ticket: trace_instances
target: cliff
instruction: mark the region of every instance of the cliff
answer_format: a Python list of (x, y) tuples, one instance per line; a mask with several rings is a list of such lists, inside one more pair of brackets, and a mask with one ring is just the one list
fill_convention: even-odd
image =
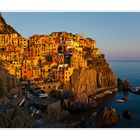
[(20, 85), (16, 78), (17, 77), (11, 76), (13, 75), (8, 74), (2, 66), (2, 64), (0, 64), (0, 104), (8, 103), (11, 102), (12, 97), (16, 94), (20, 95), (21, 93)]
[(0, 13), (0, 34), (4, 34), (17, 33), (20, 37), (20, 35), (14, 28), (7, 24), (5, 20), (4, 19)]
[[(22, 110), (18, 106), (18, 105), (21, 100), (22, 96), (20, 87), (19, 83), (15, 77), (10, 75), (6, 72), (2, 66), (2, 64), (0, 64), (0, 127), (8, 128), (19, 127), (17, 128), (25, 127), (29, 127), (30, 123), (30, 119), (27, 113)], [(16, 99), (12, 97), (15, 95), (17, 95), (18, 98)]]
[[(91, 54), (87, 55), (90, 57), (90, 63), (88, 60), (88, 67), (86, 68), (82, 67), (79, 69), (75, 69), (71, 77), (71, 79), (69, 83), (65, 86), (65, 88), (75, 94), (77, 98), (77, 100), (81, 101), (86, 99), (87, 101), (88, 96), (92, 95), (97, 93), (98, 90), (103, 89), (107, 89), (113, 87), (117, 87), (117, 80), (115, 75), (111, 69), (110, 69), (109, 65), (106, 61), (103, 54), (97, 57), (93, 57), (93, 55)], [(86, 60), (89, 57), (85, 57)]]

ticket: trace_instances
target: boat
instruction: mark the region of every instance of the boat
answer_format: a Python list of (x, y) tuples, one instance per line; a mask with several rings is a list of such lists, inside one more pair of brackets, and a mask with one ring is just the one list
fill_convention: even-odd
[(26, 99), (24, 97), (23, 99), (20, 103), (19, 106), (21, 107), (24, 103)]
[(105, 94), (112, 94), (112, 91), (110, 90), (108, 90), (103, 93)]
[(124, 103), (124, 100), (120, 99), (116, 100), (117, 102)]
[(41, 90), (38, 92), (39, 98), (44, 98), (48, 97), (48, 95), (45, 91)]
[(140, 87), (131, 87), (131, 92), (136, 93), (140, 93)]
[(47, 92), (46, 94), (41, 94), (40, 93), (39, 98), (47, 98), (48, 96)]
[(34, 97), (32, 94), (27, 94), (27, 98), (32, 100)]
[(111, 91), (115, 92), (118, 91), (118, 88), (115, 88)]
[(126, 101), (130, 98), (125, 96), (120, 99)]

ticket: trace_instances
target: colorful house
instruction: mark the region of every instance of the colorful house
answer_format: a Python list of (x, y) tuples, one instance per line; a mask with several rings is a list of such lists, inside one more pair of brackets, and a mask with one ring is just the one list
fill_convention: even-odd
[(32, 73), (32, 69), (30, 67), (26, 66), (22, 66), (21, 73), (23, 74), (21, 75), (22, 79), (29, 80), (31, 80), (33, 76)]
[(70, 81), (70, 78), (73, 73), (74, 67), (68, 67), (64, 69), (64, 84), (65, 84)]

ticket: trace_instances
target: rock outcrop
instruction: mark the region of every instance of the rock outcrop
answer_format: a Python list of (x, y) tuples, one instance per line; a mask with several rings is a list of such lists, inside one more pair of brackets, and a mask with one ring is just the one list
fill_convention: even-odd
[(133, 117), (133, 113), (132, 112), (128, 110), (124, 110), (123, 113), (123, 117), (127, 119), (132, 119)]
[(106, 107), (102, 109), (97, 112), (95, 112), (92, 114), (85, 117), (82, 117), (80, 121), (80, 126), (78, 127), (87, 128), (105, 128), (110, 127), (114, 124), (118, 122), (120, 118), (120, 116), (117, 112), (115, 108), (106, 108)]
[[(18, 105), (19, 105), (20, 97), (22, 98), (22, 96), (19, 83), (15, 77), (8, 74), (0, 64), (0, 127), (9, 128), (13, 128), (30, 127), (30, 119), (27, 113), (22, 110)], [(17, 95), (18, 98), (16, 99), (13, 98), (14, 95)]]
[(124, 80), (124, 81), (120, 79), (118, 79), (118, 89), (124, 91), (130, 91), (131, 90), (131, 86), (129, 80)]
[(21, 95), (21, 90), (20, 85), (17, 79), (15, 79), (17, 78), (7, 73), (1, 65), (0, 66), (0, 104), (4, 104), (8, 103), (12, 101), (14, 95), (22, 96)]
[(115, 108), (105, 108), (103, 109), (97, 113), (94, 123), (94, 127), (110, 127), (110, 126), (118, 121), (119, 121), (120, 117)]
[[(112, 87), (117, 87), (117, 82), (116, 77), (112, 70), (109, 67), (109, 66), (106, 61), (101, 55), (100, 57), (96, 58), (96, 61), (93, 57), (92, 61), (92, 65), (91, 65), (87, 68), (83, 68), (74, 70), (73, 74), (72, 74), (70, 82), (66, 85), (66, 88), (70, 90), (71, 90), (71, 92), (75, 93), (77, 97), (77, 99), (82, 101), (82, 100), (86, 101), (87, 100), (87, 96), (94, 95), (92, 94), (96, 93), (96, 90), (101, 89)], [(97, 61), (98, 59), (98, 63), (96, 63)]]
[[(8, 109), (8, 104), (4, 105), (6, 107), (2, 112), (2, 110), (1, 108), (0, 115), (0, 128), (26, 128), (30, 127), (31, 121), (27, 113), (22, 111), (21, 109), (15, 106), (13, 106), (10, 104), (9, 103), (9, 107)], [(2, 107), (1, 105), (0, 108)]]

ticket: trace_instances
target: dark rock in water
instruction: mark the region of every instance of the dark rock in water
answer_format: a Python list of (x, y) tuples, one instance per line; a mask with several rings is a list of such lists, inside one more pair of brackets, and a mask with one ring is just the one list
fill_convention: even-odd
[(125, 91), (129, 91), (130, 89), (130, 84), (128, 80), (124, 80), (123, 87), (124, 92)]
[(123, 117), (127, 119), (132, 119), (133, 117), (133, 113), (132, 112), (128, 110), (124, 110), (123, 113)]
[(119, 115), (116, 110), (115, 108), (111, 108), (109, 109), (105, 108), (103, 109), (97, 113), (96, 118), (94, 123), (95, 125), (95, 127), (110, 127), (110, 126), (118, 121), (119, 121)]
[(118, 78), (117, 82), (118, 80), (118, 89), (121, 90), (123, 89), (123, 81), (122, 80)]
[(115, 108), (105, 108), (101, 110), (97, 113), (95, 111), (92, 115), (85, 117), (82, 118), (80, 122), (80, 127), (87, 128), (101, 128), (110, 127), (115, 123), (118, 121), (119, 121), (120, 117), (116, 110), (115, 109)]
[(121, 90), (126, 91), (130, 91), (131, 89), (131, 88), (129, 80), (124, 80), (124, 81), (120, 79), (118, 79), (118, 89)]

